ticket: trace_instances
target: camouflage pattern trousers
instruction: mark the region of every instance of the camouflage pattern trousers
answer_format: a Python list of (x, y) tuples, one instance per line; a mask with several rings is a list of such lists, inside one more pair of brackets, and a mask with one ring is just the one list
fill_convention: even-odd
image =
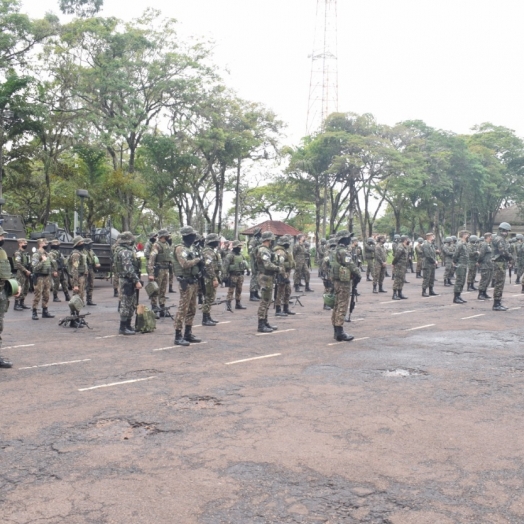
[(4, 315), (8, 310), (9, 306), (9, 302), (5, 288), (5, 280), (0, 280), (0, 348), (2, 344), (2, 337), (4, 321)]
[(226, 299), (230, 302), (233, 298), (233, 294), (235, 294), (235, 300), (240, 302), (241, 298), (242, 288), (244, 280), (244, 275), (235, 275), (229, 274), (229, 286), (227, 295)]
[(422, 256), (418, 256), (417, 259), (416, 272), (419, 274), (421, 274), (422, 270)]
[(137, 305), (137, 293), (134, 287), (132, 294), (126, 294), (124, 287), (127, 281), (122, 277), (119, 281), (120, 311), (120, 315), (121, 321), (125, 321), (132, 318), (135, 314)]
[(258, 277), (259, 275), (257, 270), (253, 270), (251, 273), (250, 286), (250, 294), (259, 290)]
[(188, 284), (185, 290), (182, 290), (182, 286), (179, 281), (179, 291), (180, 293), (178, 310), (174, 322), (174, 326), (176, 330), (182, 330), (186, 326), (192, 326), (194, 317), (196, 313), (198, 287), (198, 283)]
[(62, 271), (58, 270), (58, 273), (56, 277), (52, 275), (52, 289), (53, 295), (57, 295), (58, 292), (61, 284), (62, 290), (64, 293), (68, 292), (68, 286), (66, 278), (64, 271)]
[(281, 280), (285, 280), (287, 282), (278, 282), (277, 287), (277, 291), (275, 303), (275, 306), (282, 306), (280, 305), (288, 306), (291, 294), (290, 273), (286, 273)]
[[(79, 290), (77, 293), (73, 293), (79, 295), (83, 302), (85, 302), (85, 294), (86, 276), (83, 275), (78, 277), (78, 286)], [(121, 297), (121, 295), (122, 283), (126, 283), (124, 279), (119, 279), (120, 293), (119, 291)]]
[(476, 264), (477, 263), (468, 265), (467, 284), (469, 285), (474, 284), (475, 279), (477, 274), (477, 268)]
[(516, 277), (520, 279), (524, 273), (524, 262), (523, 260), (519, 260), (517, 261), (516, 272)]
[(50, 295), (51, 283), (51, 278), (49, 274), (44, 276), (39, 276), (34, 287), (34, 292), (33, 309), (37, 309), (40, 300), (42, 300), (42, 307), (47, 309)]
[(304, 278), (307, 286), (309, 287), (310, 277), (310, 273), (309, 269), (304, 261), (296, 261), (296, 264), (294, 274), (294, 286), (298, 286), (301, 282), (302, 278)]
[(394, 291), (401, 291), (403, 288), (407, 267), (405, 264), (397, 264), (393, 269), (393, 281), (394, 279), (393, 288)]
[(258, 278), (258, 282), (260, 290), (261, 299), (259, 303), (258, 314), (258, 319), (267, 319), (268, 311), (271, 301), (274, 282), (274, 277), (271, 275), (259, 274)]
[(507, 269), (505, 261), (495, 261), (493, 264), (494, 267), (493, 272), (494, 287), (493, 296), (493, 300), (502, 300), (503, 291), (506, 277), (506, 269)]
[(366, 272), (366, 278), (369, 278), (371, 274), (372, 275), (374, 276), (374, 259), (373, 258), (367, 259), (366, 260), (367, 267)]
[(342, 282), (338, 280), (334, 280), (334, 285), (335, 303), (332, 312), (332, 325), (338, 327), (344, 325), (344, 319), (347, 313), (351, 291), (351, 282)]
[(87, 300), (90, 301), (92, 300), (93, 292), (94, 288), (95, 272), (93, 268), (89, 268), (86, 277), (86, 281), (85, 283)]
[(373, 284), (375, 287), (378, 283), (382, 287), (385, 276), (386, 271), (386, 267), (383, 266), (381, 262), (377, 261), (376, 261), (374, 266), (373, 277)]
[(166, 295), (167, 287), (169, 279), (169, 268), (159, 268), (157, 276), (155, 276), (155, 280), (159, 288), (159, 292), (155, 296), (151, 297), (151, 304), (152, 308), (156, 309), (159, 303), (161, 307), (165, 307)]
[(422, 274), (423, 275), (422, 288), (425, 289), (429, 288), (433, 288), (435, 280), (435, 265), (428, 265), (427, 267), (423, 267)]
[(493, 269), (491, 268), (482, 268), (484, 269), (480, 269), (481, 279), (478, 287), (479, 291), (483, 291), (486, 292), (491, 281), (493, 276)]
[(445, 282), (452, 277), (453, 272), (452, 270), (453, 266), (452, 262), (452, 258), (448, 257), (446, 257), (444, 261), (445, 270), (444, 273), (444, 282)]
[(331, 294), (333, 290), (333, 281), (328, 279), (324, 279), (323, 281), (324, 289), (324, 293), (329, 294)]
[(202, 312), (207, 314), (211, 312), (212, 305), (215, 301), (216, 297), (216, 289), (213, 285), (213, 280), (205, 278), (205, 287), (204, 298), (202, 308)]
[(16, 278), (17, 281), (19, 285), (20, 290), (20, 294), (19, 299), (25, 299), (28, 293), (30, 281), (28, 276), (20, 271), (17, 271)]
[(112, 277), (113, 289), (118, 290), (119, 290), (120, 286), (119, 285), (119, 276), (115, 273), (113, 273)]
[(460, 265), (456, 267), (456, 278), (454, 286), (454, 293), (461, 293), (463, 289), (465, 283), (466, 277), (467, 267), (465, 266)]

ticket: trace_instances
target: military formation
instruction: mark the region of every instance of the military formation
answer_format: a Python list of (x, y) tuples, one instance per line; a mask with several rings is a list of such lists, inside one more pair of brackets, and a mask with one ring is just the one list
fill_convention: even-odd
[[(174, 245), (169, 231), (165, 229), (151, 233), (144, 248), (147, 276), (146, 290), (154, 319), (172, 316), (166, 303), (168, 290), (172, 294), (175, 277), (178, 284), (179, 302), (174, 321), (174, 344), (184, 346), (201, 342), (192, 332), (199, 302), (202, 310), (202, 326), (213, 327), (218, 323), (212, 316), (218, 287), (227, 286), (226, 311), (247, 309), (242, 303), (243, 275), (251, 273), (249, 300), (257, 303), (257, 332), (270, 334), (278, 328), (269, 322), (270, 305), (274, 303), (276, 317), (285, 317), (296, 314), (289, 308), (293, 290), (310, 292), (310, 249), (304, 235), (275, 237), (273, 233), (255, 228), (245, 259), (242, 241), (226, 242), (220, 250), (221, 238), (213, 232), (204, 237), (189, 225), (180, 229), (181, 242)], [(344, 330), (344, 323), (349, 320), (355, 306), (364, 263), (367, 281), (372, 281), (372, 293), (388, 293), (384, 286), (389, 256), (392, 264), (393, 300), (405, 300), (404, 285), (409, 271), (421, 280), (421, 297), (435, 296), (435, 271), (440, 262), (444, 268), (443, 287), (453, 286), (453, 303), (466, 304), (461, 295), (466, 284), (468, 291), (478, 291), (478, 300), (492, 300), (487, 291), (493, 287), (493, 311), (506, 311), (502, 299), (507, 270), (524, 289), (524, 235), (509, 239), (510, 224), (502, 222), (496, 234), (485, 233), (480, 238), (466, 230), (445, 238), (441, 249), (437, 249), (433, 232), (418, 238), (414, 246), (407, 235), (394, 235), (390, 253), (384, 235), (369, 239), (361, 246), (352, 233), (343, 230), (320, 242), (316, 257), (319, 273), (324, 285), (324, 309), (330, 310), (334, 339), (341, 342), (353, 340), (353, 336)], [(38, 310), (41, 303), (42, 319), (54, 318), (49, 309), (49, 301), (60, 302), (60, 288), (73, 313), (85, 305), (93, 306), (94, 275), (100, 264), (90, 247), (91, 239), (75, 236), (71, 255), (66, 260), (60, 250), (60, 241), (39, 239), (32, 255), (27, 252), (27, 239), (19, 239), (13, 263), (16, 276), (15, 311), (32, 310), (32, 320), (39, 320)], [(112, 247), (114, 296), (119, 298), (118, 309), (120, 317), (119, 335), (136, 335), (138, 320), (133, 327), (142, 286), (142, 259), (138, 257), (135, 235), (124, 231)], [(0, 336), (12, 286), (11, 266), (2, 245), (5, 232), (0, 226)], [(32, 283), (34, 294), (32, 305), (24, 303)], [(0, 367), (12, 367), (8, 359), (0, 356)], [(73, 317), (71, 327), (83, 327), (79, 317)]]

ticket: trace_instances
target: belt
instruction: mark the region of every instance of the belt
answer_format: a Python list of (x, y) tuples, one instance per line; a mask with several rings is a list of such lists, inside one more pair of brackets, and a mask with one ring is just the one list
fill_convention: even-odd
[(262, 274), (268, 276), (274, 276), (275, 274), (275, 272), (273, 271), (269, 272), (267, 271), (263, 271)]

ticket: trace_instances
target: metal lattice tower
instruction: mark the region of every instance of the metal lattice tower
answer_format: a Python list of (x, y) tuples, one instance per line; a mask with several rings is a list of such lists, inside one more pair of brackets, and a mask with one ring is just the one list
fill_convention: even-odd
[(311, 71), (306, 130), (306, 134), (311, 134), (321, 129), (326, 118), (330, 113), (338, 111), (338, 72), (337, 49), (337, 0), (317, 0), (315, 34), (313, 51), (311, 57)]

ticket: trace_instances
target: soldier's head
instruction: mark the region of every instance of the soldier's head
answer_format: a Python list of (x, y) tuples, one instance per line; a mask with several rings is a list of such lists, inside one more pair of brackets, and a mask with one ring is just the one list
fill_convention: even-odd
[(443, 243), (446, 244), (450, 244), (452, 241), (451, 237), (445, 237)]
[(149, 240), (153, 243), (155, 242), (158, 236), (157, 232), (151, 231), (148, 236)]
[(243, 244), (241, 241), (237, 240), (234, 240), (232, 244), (232, 249), (235, 254), (240, 254)]
[(331, 249), (335, 249), (337, 245), (337, 239), (335, 238), (330, 238), (328, 242), (328, 248)]
[(182, 237), (183, 243), (188, 247), (192, 245), (195, 241), (197, 237), (197, 232), (190, 226), (185, 226), (180, 229), (180, 233)]
[(398, 234), (394, 234), (393, 240), (397, 242), (401, 241), (401, 236)]
[(287, 249), (290, 247), (291, 243), (291, 239), (290, 235), (283, 235), (281, 239), (281, 243), (283, 247)]
[(457, 237), (455, 236), (451, 236), (452, 242), (455, 243), (457, 242)]
[(270, 246), (275, 237), (273, 233), (270, 231), (265, 231), (261, 236), (261, 242), (266, 246)]
[(379, 235), (377, 238), (377, 242), (381, 244), (384, 244), (385, 243), (386, 237), (383, 235)]
[(517, 234), (515, 238), (516, 238), (516, 241), (522, 243), (524, 240), (524, 235), (520, 234)]
[[(82, 236), (78, 235), (74, 237), (72, 242), (73, 244), (73, 248), (79, 249), (79, 250), (83, 249), (84, 243), (84, 239)], [(122, 234), (120, 234), (119, 237), (119, 242), (121, 242)]]
[(352, 237), (351, 242), (352, 246), (356, 247), (357, 246), (358, 246), (359, 241), (358, 237)]
[(166, 243), (170, 235), (168, 230), (166, 229), (162, 229), (158, 231), (158, 240), (162, 243)]
[(303, 244), (305, 242), (305, 238), (306, 238), (304, 234), (299, 234), (297, 237), (298, 242), (299, 244)]
[(53, 239), (50, 244), (51, 246), (51, 250), (59, 250), (60, 245), (60, 241), (57, 239)]
[(404, 246), (408, 246), (410, 243), (410, 239), (407, 235), (403, 235), (400, 237), (400, 241)]
[(490, 232), (488, 232), (483, 234), (485, 242), (490, 243), (491, 243), (492, 239), (492, 233)]
[(417, 240), (418, 243), (421, 244), (424, 242), (423, 238), (421, 237), (420, 236)]
[(499, 226), (499, 234), (504, 237), (507, 237), (509, 234), (511, 230), (511, 228), (510, 224), (506, 222), (502, 222)]
[(321, 245), (325, 245), (327, 242), (328, 241), (324, 238), (322, 238), (321, 241)]
[(470, 235), (470, 232), (467, 230), (460, 230), (458, 234), (459, 238), (463, 241), (466, 242)]
[(338, 232), (337, 231), (336, 240), (337, 238), (337, 243), (340, 244), (347, 246), (350, 244), (353, 234), (351, 233), (347, 230), (342, 230)]
[(367, 242), (370, 246), (371, 245), (375, 244), (375, 240), (371, 237), (367, 239)]
[(218, 246), (220, 242), (220, 238), (218, 235), (214, 233), (209, 233), (211, 234), (208, 234), (205, 240), (205, 245), (210, 247), (214, 250)]
[(435, 238), (435, 236), (433, 232), (430, 232), (426, 233), (426, 240), (429, 242), (433, 242)]
[(27, 247), (27, 239), (23, 238), (19, 238), (18, 240), (18, 244), (20, 249), (25, 250)]
[(256, 239), (257, 238), (261, 237), (262, 232), (260, 227), (255, 227), (253, 231), (253, 235)]
[(37, 248), (40, 250), (45, 250), (47, 246), (47, 241), (45, 238), (41, 238), (37, 240)]
[(469, 239), (468, 237), (468, 242), (469, 242), (473, 244), (477, 243), (479, 239), (478, 238), (476, 235), (470, 235)]
[(125, 245), (133, 245), (135, 241), (135, 237), (130, 231), (126, 231), (122, 233), (121, 232), (120, 244)]

